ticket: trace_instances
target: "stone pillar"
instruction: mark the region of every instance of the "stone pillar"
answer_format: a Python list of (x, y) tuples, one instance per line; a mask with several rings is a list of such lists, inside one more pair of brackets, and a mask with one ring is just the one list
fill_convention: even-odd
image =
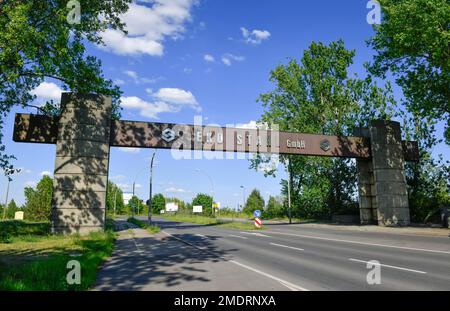
[[(360, 224), (365, 225), (377, 224), (377, 211), (376, 202), (374, 194), (374, 180), (372, 158), (368, 159), (356, 159), (358, 187), (360, 214)], [(354, 135), (359, 136), (366, 137), (370, 139), (370, 133), (368, 128), (359, 128), (354, 131)]]
[(371, 194), (374, 195), (377, 212), (377, 217), (378, 225), (385, 226), (405, 226), (410, 224), (410, 216), (405, 174), (404, 171), (404, 160), (401, 135), (400, 123), (391, 121), (377, 120), (372, 122), (370, 129), (370, 133), (374, 186)]
[(92, 94), (85, 94), (63, 93), (61, 103), (62, 112), (59, 123), (56, 147), (56, 156), (52, 203), (52, 229), (54, 233), (61, 233), (68, 234), (77, 232), (82, 234), (103, 229), (105, 221), (107, 180), (109, 163), (109, 146), (112, 102), (110, 97)]
[(374, 191), (374, 183), (373, 166), (371, 160), (357, 159), (356, 162), (358, 174), (358, 184), (360, 215), (360, 222), (362, 225), (377, 224), (377, 210), (375, 197), (373, 193)]

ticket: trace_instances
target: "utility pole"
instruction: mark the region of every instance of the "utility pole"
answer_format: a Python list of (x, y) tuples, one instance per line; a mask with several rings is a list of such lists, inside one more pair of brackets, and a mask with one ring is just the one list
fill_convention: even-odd
[(114, 216), (116, 216), (116, 196), (118, 188), (116, 186), (114, 194)]
[(132, 190), (133, 195), (132, 193), (131, 206), (132, 214), (132, 218), (134, 218), (134, 213), (135, 205), (134, 207), (135, 202), (134, 204), (135, 200), (135, 180), (133, 183), (133, 188), (132, 186), (133, 192)]
[(5, 203), (3, 213), (3, 219), (6, 219), (6, 212), (8, 204), (9, 189), (10, 183), (10, 179), (8, 178), (7, 188), (6, 195)]
[(288, 210), (289, 224), (292, 224), (292, 220), (291, 205), (291, 196), (290, 192), (291, 184), (291, 179), (290, 166), (289, 157), (287, 160), (287, 170), (288, 176), (287, 181), (288, 187), (287, 192), (288, 190)]
[(5, 169), (5, 176), (6, 176), (8, 180), (6, 193), (5, 204), (3, 214), (3, 219), (7, 218), (6, 217), (6, 212), (8, 203), (9, 191), (10, 184), (11, 180), (10, 175), (12, 175), (16, 173), (20, 173), (21, 171), (21, 169)]
[(245, 191), (245, 187), (241, 185), (240, 187), (243, 189), (243, 205), (242, 203), (241, 211), (242, 211), (245, 205), (246, 195)]
[(154, 160), (156, 153), (156, 149), (153, 153), (151, 160), (150, 167), (150, 174), (149, 191), (148, 210), (148, 224), (151, 225), (152, 223), (152, 215), (151, 211), (152, 207), (152, 184), (153, 170), (153, 166)]

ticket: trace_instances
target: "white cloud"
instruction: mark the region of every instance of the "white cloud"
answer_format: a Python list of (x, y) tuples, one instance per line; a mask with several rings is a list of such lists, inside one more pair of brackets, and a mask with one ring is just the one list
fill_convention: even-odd
[(148, 5), (131, 3), (127, 12), (121, 16), (121, 20), (126, 24), (126, 28), (128, 35), (116, 30), (109, 29), (102, 33), (102, 35), (105, 45), (99, 47), (120, 55), (138, 55), (145, 54), (153, 56), (161, 56), (165, 53), (163, 43), (166, 38), (176, 39), (180, 38), (185, 31), (185, 24), (191, 20), (191, 10), (198, 2), (198, 0), (155, 0), (153, 1), (144, 1)]
[(122, 175), (115, 175), (117, 176), (112, 176), (108, 178), (111, 180), (122, 180), (126, 178), (126, 176)]
[(136, 183), (135, 186), (135, 188), (142, 188), (142, 185), (138, 183)]
[(242, 36), (243, 36), (245, 42), (251, 44), (261, 44), (261, 42), (268, 39), (271, 35), (269, 31), (265, 30), (261, 30), (255, 29), (251, 31), (245, 28), (246, 27), (241, 27)]
[(245, 60), (245, 58), (244, 56), (240, 56), (234, 55), (230, 53), (227, 53), (223, 55), (221, 59), (224, 64), (228, 66), (230, 66), (232, 65), (232, 61), (241, 62)]
[(35, 181), (26, 181), (24, 184), (25, 187), (32, 187), (34, 188), (37, 184)]
[(130, 189), (130, 185), (121, 183), (120, 183), (116, 184), (116, 185), (123, 190), (125, 190)]
[(61, 98), (61, 94), (63, 91), (59, 86), (54, 83), (50, 82), (42, 82), (41, 84), (30, 92), (31, 94), (36, 96), (41, 99), (46, 100), (50, 100), (59, 101)]
[(185, 105), (198, 106), (198, 104), (193, 94), (189, 91), (183, 90), (184, 89), (172, 88), (162, 88), (157, 91), (153, 96), (162, 101), (163, 101), (175, 104)]
[(136, 96), (130, 97), (121, 97), (122, 104), (120, 105), (124, 108), (139, 110), (141, 116), (153, 119), (158, 119), (158, 114), (167, 112), (174, 113), (180, 111), (179, 107), (175, 106), (171, 106), (166, 103), (162, 102), (148, 102)]
[(225, 65), (230, 66), (231, 66), (231, 60), (229, 58), (223, 57), (222, 56), (222, 61)]
[(20, 168), (16, 168), (20, 171), (15, 174), (28, 174), (32, 173), (32, 170), (22, 167), (18, 167)]
[(43, 171), (39, 174), (42, 176), (50, 176), (50, 177), (54, 174), (52, 172), (45, 170), (47, 171)]
[(127, 70), (123, 72), (123, 73), (133, 80), (134, 83), (137, 84), (152, 84), (164, 79), (163, 77), (153, 78), (149, 79), (151, 78), (140, 77), (137, 72), (131, 70)]
[(123, 152), (130, 153), (131, 153), (135, 154), (140, 152), (140, 149), (139, 148), (123, 147), (119, 147), (119, 150)]
[(146, 92), (152, 97), (154, 101), (150, 102), (135, 96), (121, 98), (123, 108), (138, 110), (141, 116), (153, 119), (158, 119), (158, 115), (162, 113), (175, 113), (180, 111), (184, 107), (188, 107), (198, 112), (201, 111), (201, 107), (198, 103), (194, 95), (189, 91), (176, 88), (162, 88), (155, 92), (151, 89), (147, 87)]
[(125, 83), (125, 81), (121, 79), (115, 79), (113, 82), (114, 84), (119, 85), (124, 85)]
[(171, 187), (166, 189), (165, 188), (165, 192), (170, 193), (188, 193), (191, 191), (181, 188)]
[(204, 60), (207, 62), (215, 62), (215, 58), (211, 55), (210, 54), (206, 54), (205, 56), (204, 54)]

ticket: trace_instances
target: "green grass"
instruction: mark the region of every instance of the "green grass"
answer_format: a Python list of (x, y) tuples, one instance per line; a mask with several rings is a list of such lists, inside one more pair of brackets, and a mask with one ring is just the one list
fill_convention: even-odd
[(134, 224), (140, 228), (145, 229), (150, 233), (153, 234), (160, 232), (160, 227), (155, 225), (149, 225), (145, 222), (132, 217), (131, 217), (127, 219), (127, 222)]
[[(0, 243), (0, 290), (19, 290), (23, 291), (36, 290), (57, 290), (61, 291), (72, 290), (87, 290), (94, 284), (99, 266), (112, 252), (116, 235), (113, 231), (109, 230), (103, 232), (94, 232), (86, 236), (73, 235), (69, 236), (52, 235), (44, 236), (29, 235), (12, 237), (7, 243)], [(76, 260), (80, 262), (81, 270), (81, 284), (69, 285), (65, 279), (69, 270), (66, 266), (70, 260)]]
[(16, 237), (21, 236), (26, 236), (30, 235), (35, 236), (45, 236), (50, 234), (51, 227), (49, 222), (31, 222), (15, 220), (7, 220), (3, 221), (0, 221), (0, 243), (7, 243), (11, 241)]
[[(205, 225), (209, 225), (232, 229), (245, 230), (261, 230), (254, 227), (254, 226), (250, 221), (244, 223), (240, 222), (228, 221), (221, 220), (211, 217), (201, 215), (197, 215), (177, 213), (178, 214), (165, 214), (159, 215), (166, 219), (177, 222), (185, 222)], [(261, 229), (265, 229), (264, 225)]]

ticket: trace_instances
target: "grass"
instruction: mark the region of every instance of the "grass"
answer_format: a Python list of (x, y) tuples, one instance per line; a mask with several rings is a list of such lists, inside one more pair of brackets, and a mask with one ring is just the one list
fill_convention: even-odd
[(153, 234), (160, 232), (160, 227), (155, 225), (149, 225), (145, 222), (132, 217), (131, 217), (127, 219), (127, 222), (134, 224), (140, 228), (145, 229), (150, 233)]
[(30, 235), (35, 236), (45, 236), (50, 234), (51, 227), (49, 222), (31, 222), (15, 220), (5, 220), (0, 222), (0, 243), (7, 243), (11, 241), (16, 237), (21, 236), (26, 236)]
[[(107, 230), (103, 232), (94, 232), (86, 236), (72, 235), (68, 236), (54, 235), (27, 235), (10, 237), (7, 243), (0, 243), (0, 290), (19, 290), (23, 291), (36, 290), (57, 290), (61, 291), (74, 290), (87, 290), (94, 284), (99, 266), (112, 252), (116, 235), (113, 231)], [(66, 265), (71, 260), (79, 261), (81, 268), (81, 284), (69, 285), (66, 280), (67, 273), (71, 270)]]
[(200, 215), (186, 214), (178, 213), (176, 214), (165, 214), (159, 215), (166, 219), (177, 222), (185, 222), (206, 225), (216, 226), (224, 228), (235, 229), (240, 230), (260, 230), (266, 228), (263, 226), (262, 228), (258, 229), (250, 222), (244, 222), (246, 223), (241, 222), (227, 221), (221, 220), (211, 217)]

